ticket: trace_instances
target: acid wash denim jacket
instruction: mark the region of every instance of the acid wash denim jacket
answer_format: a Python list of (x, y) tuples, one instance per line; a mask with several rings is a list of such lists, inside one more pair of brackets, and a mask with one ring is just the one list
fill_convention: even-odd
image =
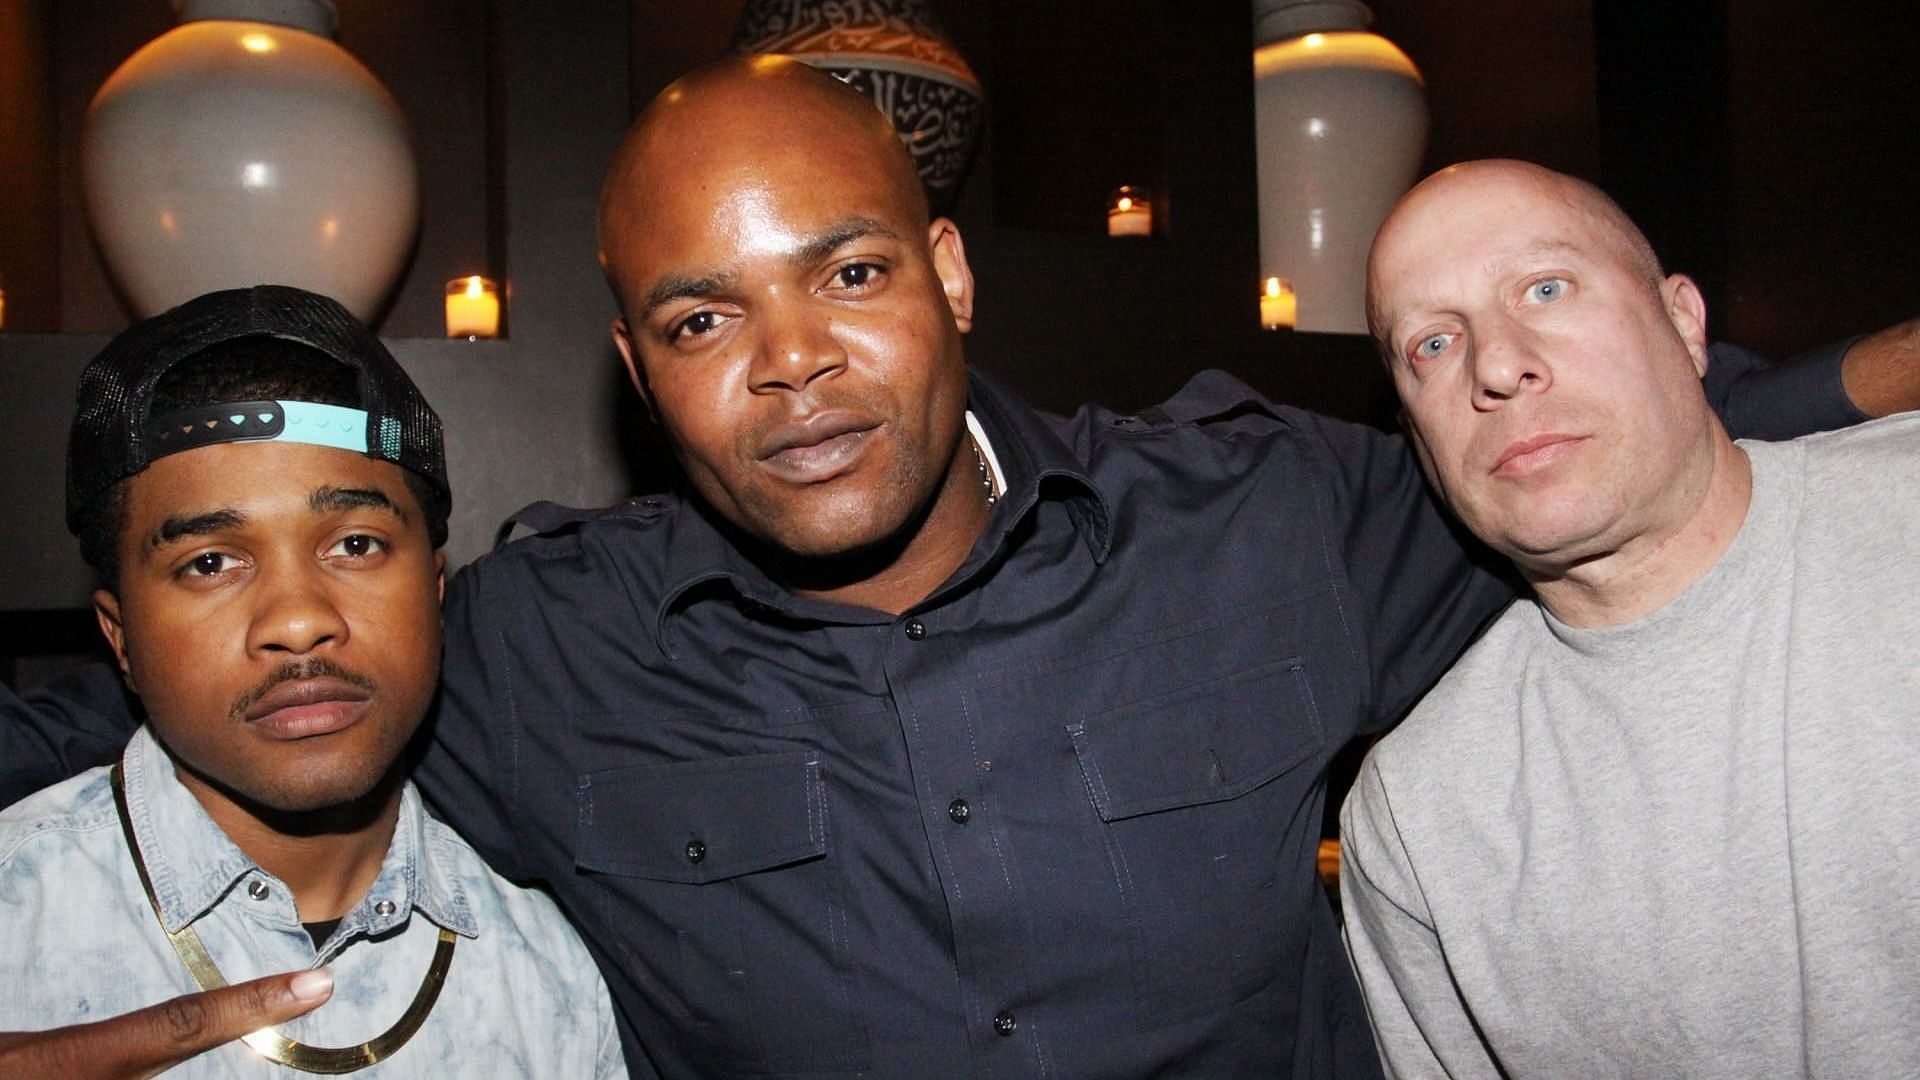
[[(191, 924), (229, 982), (327, 964), (335, 976), (333, 997), (316, 1011), (278, 1028), (287, 1038), (323, 1048), (361, 1044), (387, 1030), (407, 1010), (431, 965), (442, 927), (458, 936), (443, 988), (424, 1025), (392, 1055), (355, 1075), (385, 1079), (465, 1076), (611, 1078), (627, 1075), (606, 989), (590, 955), (549, 898), (496, 877), (455, 833), (427, 815), (411, 783), (405, 789), (392, 841), (377, 880), (318, 950), (303, 927), (289, 889), (239, 851), (177, 779), (171, 760), (144, 726), (134, 735), (122, 758), (129, 815), (169, 932)], [(0, 813), (0, 1031), (31, 1031), (110, 1018), (197, 989), (143, 891), (120, 824), (106, 766), (46, 789)], [(301, 1075), (234, 1041), (186, 1062), (178, 1075), (211, 1078)]]

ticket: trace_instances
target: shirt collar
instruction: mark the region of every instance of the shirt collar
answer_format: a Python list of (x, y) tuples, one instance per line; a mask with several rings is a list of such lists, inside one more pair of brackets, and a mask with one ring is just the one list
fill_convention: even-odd
[[(982, 447), (1001, 493), (986, 529), (960, 574), (966, 575), (1005, 545), (1010, 534), (1043, 498), (1064, 498), (1070, 515), (1096, 560), (1104, 562), (1112, 543), (1108, 502), (1093, 484), (1083, 458), (1042, 417), (994, 378), (969, 368), (968, 429), (985, 437)], [(669, 617), (693, 599), (699, 587), (717, 582), (727, 584), (742, 600), (792, 612), (795, 601), (739, 549), (726, 526), (714, 520), (713, 512), (692, 496), (683, 500), (683, 512), (671, 515), (666, 523), (663, 592), (656, 613), (655, 634), (670, 655)]]
[[(177, 777), (172, 761), (145, 725), (136, 731), (122, 758), (129, 818), (151, 881), (164, 928), (171, 934), (198, 920), (232, 894), (241, 881), (252, 875), (280, 884), (232, 842)], [(411, 782), (404, 786), (396, 829), (378, 876), (362, 901), (342, 919), (341, 930), (381, 934), (404, 923), (411, 911), (418, 910), (435, 924), (469, 937), (478, 935), (473, 909), (453, 864), (451, 833), (432, 824)], [(291, 909), (291, 896), (281, 884), (279, 892)], [(383, 900), (393, 904), (382, 914)]]

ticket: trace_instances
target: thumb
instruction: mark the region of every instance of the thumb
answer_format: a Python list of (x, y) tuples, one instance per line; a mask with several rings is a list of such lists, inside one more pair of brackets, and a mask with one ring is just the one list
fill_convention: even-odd
[(18, 1075), (129, 1078), (146, 1078), (209, 1049), (307, 1013), (326, 1001), (332, 992), (332, 973), (323, 968), (261, 978), (229, 987), (186, 995), (105, 1021), (35, 1033), (0, 1034), (0, 1075)]

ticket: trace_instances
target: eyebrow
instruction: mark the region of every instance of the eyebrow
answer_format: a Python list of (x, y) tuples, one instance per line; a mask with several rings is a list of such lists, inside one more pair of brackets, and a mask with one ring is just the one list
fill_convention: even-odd
[[(821, 261), (846, 244), (868, 236), (879, 236), (898, 240), (898, 233), (875, 218), (856, 216), (837, 222), (803, 243), (785, 259), (790, 265), (805, 266)], [(730, 288), (739, 280), (736, 271), (718, 271), (703, 275), (674, 275), (662, 279), (646, 292), (641, 304), (642, 319), (661, 306), (677, 300), (704, 296)]]
[(147, 545), (151, 551), (183, 539), (209, 535), (243, 526), (250, 520), (247, 515), (235, 509), (227, 508), (197, 514), (173, 516), (163, 520), (148, 536)]
[(1539, 240), (1517, 251), (1496, 256), (1488, 260), (1485, 268), (1491, 273), (1497, 273), (1514, 264), (1528, 262), (1543, 256), (1554, 255), (1586, 256), (1585, 248), (1563, 240)]
[(665, 278), (655, 284), (644, 297), (641, 306), (641, 316), (643, 320), (657, 308), (677, 300), (708, 295), (731, 287), (738, 279), (738, 274), (729, 272), (697, 277), (676, 275)]
[(878, 220), (865, 217), (852, 217), (837, 223), (805, 243), (788, 260), (794, 265), (808, 265), (824, 259), (841, 247), (855, 240), (870, 236), (880, 236), (897, 240), (899, 235)]
[(338, 512), (356, 509), (373, 509), (384, 510), (403, 522), (407, 521), (408, 517), (404, 510), (382, 491), (370, 488), (338, 488), (323, 486), (310, 493), (308, 501), (309, 508), (316, 513)]
[[(245, 526), (252, 520), (246, 513), (234, 508), (223, 508), (199, 513), (171, 516), (163, 520), (147, 537), (147, 547), (155, 550), (182, 540), (212, 535)], [(308, 497), (308, 508), (315, 513), (340, 512), (362, 508), (384, 510), (403, 522), (409, 521), (406, 512), (381, 490), (368, 488), (339, 488), (324, 486), (314, 490)]]

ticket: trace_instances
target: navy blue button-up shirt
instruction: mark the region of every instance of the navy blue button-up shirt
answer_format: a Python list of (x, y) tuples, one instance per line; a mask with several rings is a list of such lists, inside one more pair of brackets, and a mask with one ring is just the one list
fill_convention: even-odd
[(546, 514), (546, 531), (480, 559), (450, 588), (442, 726), (418, 780), (470, 840), (507, 873), (549, 883), (598, 953), (630, 1034), (629, 1055), (673, 1076), (857, 1073), (876, 1076), (1376, 1075), (1372, 1040), (1315, 867), (1328, 758), (1356, 733), (1400, 715), (1512, 590), (1472, 563), (1399, 439), (1264, 402), (1224, 375), (1203, 375), (1163, 407), (1135, 418), (1089, 408), (1069, 420), (1046, 419), (976, 374), (970, 402), (1006, 475), (1006, 491), (967, 561), (940, 590), (900, 616), (795, 598), (771, 582), (699, 505), (664, 497), (592, 517)]
[[(1328, 758), (1356, 733), (1394, 721), (1512, 593), (1439, 510), (1401, 439), (1267, 403), (1224, 375), (1202, 375), (1166, 405), (1133, 418), (1090, 407), (1067, 420), (1041, 416), (977, 373), (970, 400), (1005, 474), (1006, 490), (966, 563), (938, 591), (901, 616), (795, 598), (771, 582), (699, 504), (660, 496), (594, 515), (538, 509), (524, 517), (541, 531), (467, 567), (448, 588), (445, 682), (436, 735), (417, 778), (437, 807), (504, 873), (549, 885), (604, 967), (634, 1073), (1012, 1077), (1378, 1075), (1365, 1016), (1314, 868)], [(1837, 349), (1803, 384), (1776, 383), (1755, 418), (1794, 412), (1810, 428), (1856, 419), (1839, 388)], [(11, 745), (36, 759), (49, 738), (70, 760), (92, 744), (49, 714), (87, 708), (45, 698)]]

